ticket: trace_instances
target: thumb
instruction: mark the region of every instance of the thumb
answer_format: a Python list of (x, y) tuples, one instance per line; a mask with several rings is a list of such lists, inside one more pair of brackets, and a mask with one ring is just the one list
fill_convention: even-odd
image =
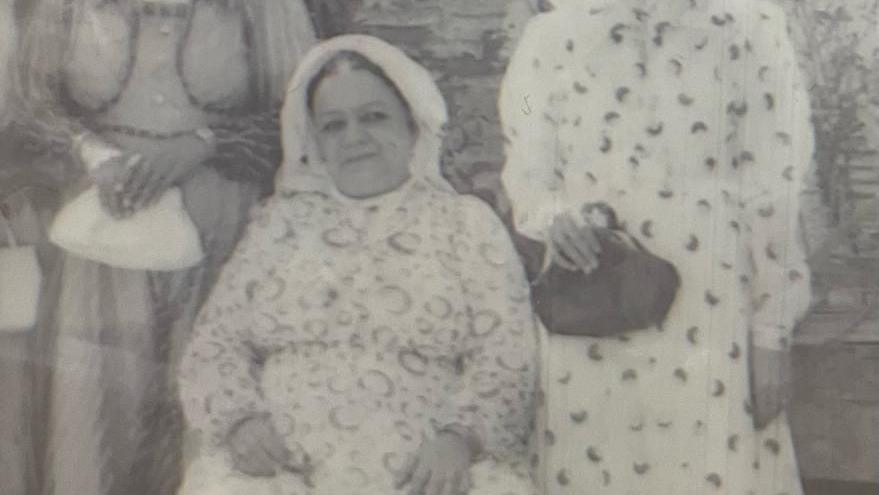
[(397, 474), (395, 482), (395, 489), (400, 489), (410, 481), (417, 466), (419, 461), (419, 456), (410, 454), (403, 468)]
[(276, 437), (270, 436), (261, 443), (263, 449), (269, 457), (280, 464), (285, 465), (289, 463), (291, 457), (291, 453), (286, 447), (283, 441)]

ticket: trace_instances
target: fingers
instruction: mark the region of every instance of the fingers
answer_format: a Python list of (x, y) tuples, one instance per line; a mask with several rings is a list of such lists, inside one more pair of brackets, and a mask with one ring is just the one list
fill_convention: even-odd
[(412, 479), (412, 485), (407, 495), (426, 495), (425, 489), (430, 481), (432, 474), (430, 470), (426, 469), (423, 465), (419, 465)]
[(120, 169), (118, 180), (123, 183), (127, 190), (135, 190), (139, 187), (143, 174), (148, 171), (148, 168), (142, 166), (143, 162), (139, 154), (129, 154), (116, 160), (115, 166)]
[(394, 487), (399, 490), (404, 486), (411, 481), (420, 461), (420, 457), (416, 455), (410, 455), (408, 458), (406, 463), (403, 468), (399, 473)]
[(150, 206), (156, 202), (170, 185), (170, 179), (162, 171), (158, 169), (156, 164), (152, 162), (143, 167), (144, 171), (140, 176), (136, 190), (137, 194), (134, 205), (136, 211)]
[(558, 243), (554, 242), (549, 245), (551, 250), (550, 254), (553, 263), (558, 265), (564, 269), (571, 271), (576, 271), (580, 268), (566, 256), (561, 250)]
[(120, 206), (120, 214), (124, 217), (130, 216), (134, 211), (134, 196), (137, 192), (136, 188), (132, 186), (132, 182), (136, 180), (139, 169), (136, 165), (140, 159), (140, 155), (130, 154), (126, 154), (113, 159), (111, 165), (114, 171), (114, 188), (118, 196), (117, 201)]
[(585, 246), (596, 256), (600, 255), (602, 251), (601, 244), (596, 234), (594, 229), (588, 226), (578, 228), (577, 232), (579, 236), (579, 242)]
[(560, 220), (564, 235), (569, 241), (583, 257), (593, 259), (601, 252), (600, 245), (591, 228), (587, 226), (580, 226), (568, 215), (564, 215)]
[(275, 463), (262, 448), (254, 448), (247, 451), (237, 452), (234, 456), (234, 462), (237, 469), (244, 473), (252, 476), (265, 477), (275, 476), (276, 472)]
[[(288, 465), (291, 457), (291, 453), (287, 449), (285, 445), (276, 437), (266, 438), (262, 445), (263, 449), (271, 459), (282, 465)], [(293, 466), (297, 468), (301, 466)]]
[(104, 184), (98, 185), (98, 192), (101, 205), (106, 212), (114, 218), (118, 218), (118, 213), (115, 202), (116, 196), (111, 187)]
[(133, 209), (136, 210), (143, 208), (147, 198), (147, 190), (151, 182), (155, 180), (155, 173), (151, 167), (141, 162), (140, 166), (133, 167), (136, 171), (131, 174), (131, 178), (126, 187), (130, 194)]
[(126, 156), (109, 159), (94, 172), (92, 176), (99, 189), (101, 204), (110, 215), (115, 218), (123, 218), (130, 215), (132, 202), (130, 201), (127, 187), (130, 172), (127, 163), (132, 157)]
[(561, 254), (567, 257), (581, 270), (585, 273), (589, 273), (597, 267), (598, 263), (597, 255), (600, 251), (597, 239), (589, 228), (579, 227), (569, 215), (562, 215), (556, 219), (554, 240)]

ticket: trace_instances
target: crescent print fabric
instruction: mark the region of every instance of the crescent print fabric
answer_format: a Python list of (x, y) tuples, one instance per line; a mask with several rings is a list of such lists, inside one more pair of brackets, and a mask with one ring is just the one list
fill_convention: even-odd
[(549, 493), (791, 495), (801, 494), (787, 421), (783, 415), (759, 433), (752, 427), (747, 348), (750, 336), (760, 345), (786, 348), (792, 327), (810, 304), (809, 275), (797, 229), (798, 193), (813, 148), (807, 98), (787, 35), (783, 12), (768, 3), (747, 0), (591, 1), (564, 1), (558, 10), (533, 18), (509, 67), (501, 90), (500, 109), (508, 144), (504, 183), (512, 200), (516, 225), (523, 234), (542, 240), (554, 216), (590, 202), (606, 202), (633, 236), (652, 252), (674, 264), (682, 277), (681, 290), (664, 325), (618, 339), (550, 336), (546, 360), (547, 424), (543, 426)]
[[(527, 455), (537, 377), (537, 337), (523, 271), (504, 227), (488, 207), (477, 199), (459, 196), (417, 172), (424, 164), (413, 165), (413, 179), (397, 191), (365, 201), (351, 200), (304, 183), (296, 192), (295, 176), (286, 176), (288, 186), (259, 211), (201, 314), (179, 376), (187, 421), (203, 438), (201, 453), (191, 466), (182, 494), (311, 494), (396, 493), (392, 481), (408, 455), (443, 428), (462, 425), (477, 433), (488, 455), (473, 467), (474, 494), (513, 495), (533, 493)], [(237, 420), (268, 413), (290, 451), (308, 454), (316, 468), (311, 489), (291, 474), (269, 479), (248, 478), (231, 470), (223, 453), (223, 440)], [(422, 91), (428, 101), (436, 86), (411, 87), (412, 73), (422, 74), (422, 69), (385, 44), (369, 38), (353, 37), (327, 42), (304, 62), (301, 70), (313, 74), (333, 51), (354, 49), (385, 67), (388, 59), (411, 73), (407, 80), (390, 73), (418, 116), (425, 113), (411, 91)], [(292, 92), (286, 107), (305, 104), (304, 92)], [(419, 127), (419, 141), (439, 144), (429, 129)], [(445, 118), (444, 105), (441, 114), (431, 118), (440, 125)]]

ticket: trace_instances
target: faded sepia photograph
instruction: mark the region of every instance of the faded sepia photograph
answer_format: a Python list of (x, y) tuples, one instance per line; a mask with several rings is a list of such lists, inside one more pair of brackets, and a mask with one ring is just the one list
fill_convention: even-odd
[(879, 0), (0, 0), (0, 495), (865, 495), (879, 490)]

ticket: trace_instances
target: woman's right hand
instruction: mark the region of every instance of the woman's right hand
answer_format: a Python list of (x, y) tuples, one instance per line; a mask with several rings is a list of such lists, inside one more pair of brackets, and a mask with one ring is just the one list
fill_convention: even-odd
[(600, 243), (591, 226), (579, 226), (568, 212), (555, 217), (554, 221), (549, 230), (549, 247), (553, 262), (569, 270), (579, 270), (586, 274), (590, 273), (598, 267), (598, 257), (601, 251)]
[(234, 468), (248, 475), (256, 477), (271, 477), (277, 474), (280, 469), (292, 470), (291, 463), (292, 454), (285, 445), (268, 416), (256, 416), (244, 420), (232, 430), (227, 439), (227, 444)]
[(90, 175), (98, 190), (102, 207), (114, 218), (124, 218), (131, 215), (132, 211), (131, 205), (126, 201), (126, 184), (138, 163), (142, 161), (141, 155), (135, 153), (125, 152), (103, 161)]

